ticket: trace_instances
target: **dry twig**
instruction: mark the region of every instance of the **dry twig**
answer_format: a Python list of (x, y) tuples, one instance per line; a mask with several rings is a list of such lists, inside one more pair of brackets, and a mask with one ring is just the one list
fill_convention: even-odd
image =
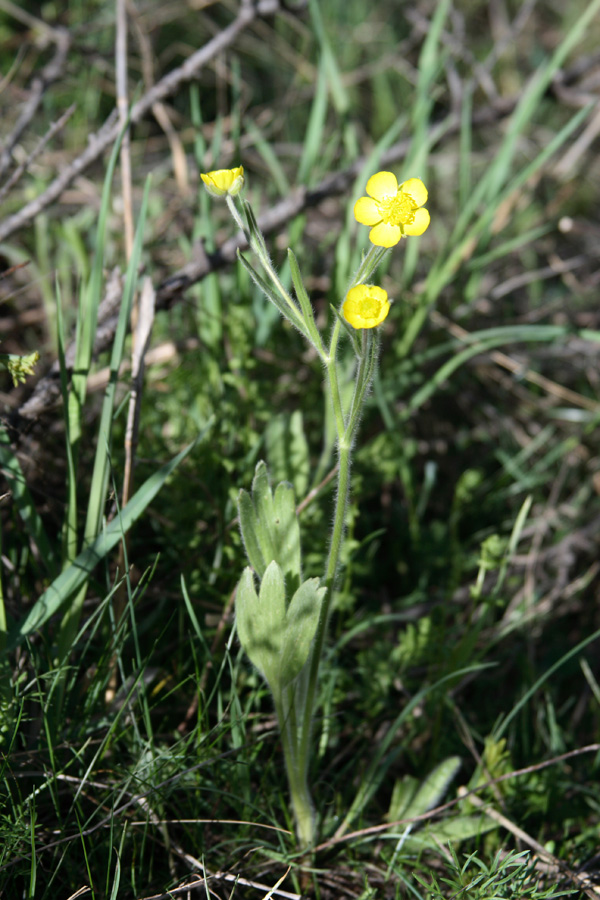
[[(187, 59), (183, 64), (166, 75), (145, 94), (131, 109), (130, 123), (135, 124), (142, 120), (155, 103), (162, 101), (172, 94), (184, 83), (196, 77), (201, 69), (212, 59), (230, 45), (258, 16), (275, 14), (279, 8), (278, 0), (260, 0), (255, 4), (248, 0), (243, 0), (240, 10), (236, 18), (210, 41)], [(84, 152), (63, 169), (46, 190), (33, 200), (26, 204), (17, 212), (0, 223), (0, 242), (30, 222), (44, 209), (60, 197), (65, 188), (115, 142), (120, 132), (121, 127), (113, 111), (96, 135), (90, 135), (88, 146)]]
[(60, 77), (64, 68), (71, 41), (70, 34), (66, 28), (54, 28), (49, 32), (56, 44), (56, 52), (52, 58), (34, 79), (31, 86), (31, 93), (12, 131), (8, 136), (0, 154), (0, 177), (4, 174), (11, 165), (12, 157), (12, 151), (22, 135), (33, 119), (40, 105), (45, 91), (49, 85)]

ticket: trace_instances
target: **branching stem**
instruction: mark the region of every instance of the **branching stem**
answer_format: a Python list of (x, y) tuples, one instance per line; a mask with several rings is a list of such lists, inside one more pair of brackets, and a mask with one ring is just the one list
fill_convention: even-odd
[[(227, 195), (227, 204), (235, 222), (244, 234), (274, 289), (241, 257), (242, 262), (253, 278), (284, 316), (292, 322), (315, 348), (326, 370), (328, 391), (334, 417), (338, 458), (337, 486), (334, 516), (326, 565), (322, 583), (326, 590), (321, 601), (316, 630), (307, 662), (291, 685), (271, 684), (280, 730), (298, 841), (301, 850), (310, 850), (316, 843), (316, 820), (308, 783), (312, 718), (316, 704), (319, 669), (324, 649), (344, 534), (349, 492), (352, 449), (367, 391), (372, 379), (377, 359), (378, 337), (375, 329), (363, 329), (360, 341), (352, 341), (358, 361), (351, 404), (345, 413), (343, 406), (337, 355), (342, 324), (339, 309), (334, 321), (327, 353), (315, 322), (311, 305), (302, 281), (296, 257), (290, 250), (288, 256), (298, 303), (294, 300), (282, 283), (270, 259), (265, 242), (249, 203), (243, 202), (245, 223), (233, 198)], [(350, 286), (365, 283), (387, 252), (385, 248), (371, 246), (361, 263)]]

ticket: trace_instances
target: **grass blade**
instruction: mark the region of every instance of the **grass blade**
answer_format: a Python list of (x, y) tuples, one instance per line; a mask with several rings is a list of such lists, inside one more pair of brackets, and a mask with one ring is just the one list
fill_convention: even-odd
[(146, 480), (122, 511), (120, 517), (112, 520), (90, 546), (83, 550), (71, 564), (61, 573), (38, 599), (29, 613), (9, 634), (8, 649), (12, 650), (17, 646), (29, 635), (40, 629), (89, 578), (97, 564), (116, 546), (123, 536), (140, 517), (162, 488), (167, 479), (197, 443), (193, 442), (185, 448), (174, 458)]

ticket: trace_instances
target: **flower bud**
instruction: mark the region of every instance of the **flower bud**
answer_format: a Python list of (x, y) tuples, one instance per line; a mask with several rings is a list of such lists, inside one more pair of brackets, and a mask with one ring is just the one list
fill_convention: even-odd
[(226, 195), (235, 196), (242, 190), (244, 183), (244, 171), (242, 166), (231, 169), (216, 170), (205, 174), (201, 172), (201, 177), (207, 191), (214, 197), (222, 197)]

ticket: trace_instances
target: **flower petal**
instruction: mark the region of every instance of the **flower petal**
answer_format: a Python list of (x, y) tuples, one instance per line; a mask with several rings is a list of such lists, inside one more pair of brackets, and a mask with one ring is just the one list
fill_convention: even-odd
[(204, 184), (208, 192), (213, 196), (218, 197), (226, 195), (227, 190), (220, 187), (216, 184), (212, 177), (214, 173), (206, 173), (208, 174), (201, 173), (201, 177)]
[(428, 196), (428, 192), (423, 182), (417, 178), (411, 178), (404, 182), (400, 187), (400, 191), (409, 195), (419, 208), (426, 203)]
[(404, 234), (412, 236), (418, 236), (423, 234), (429, 226), (430, 220), (429, 212), (425, 208), (420, 208), (415, 211), (413, 222), (404, 226)]
[(369, 294), (374, 286), (367, 285), (362, 283), (360, 283), (350, 288), (346, 296), (346, 302), (351, 304), (354, 306), (361, 303)]
[(383, 304), (387, 302), (388, 298), (388, 295), (386, 290), (376, 285), (369, 285), (368, 290), (369, 297), (373, 297)]
[(391, 306), (390, 302), (387, 299), (381, 306), (379, 315), (375, 323), (370, 327), (376, 327), (384, 321), (388, 314)]
[(398, 191), (398, 184), (396, 176), (392, 172), (383, 171), (371, 176), (367, 182), (366, 191), (369, 195), (377, 200), (382, 200), (395, 197)]
[(201, 177), (207, 190), (212, 196), (221, 197), (227, 194), (234, 196), (240, 192), (244, 184), (244, 171), (242, 165), (233, 169), (224, 169), (212, 171), (206, 174), (201, 173)]
[(227, 169), (223, 169), (221, 170), (217, 170), (209, 173), (209, 177), (217, 188), (226, 191), (229, 189), (234, 179), (234, 174), (233, 170)]
[[(377, 246), (390, 248), (396, 245), (400, 240), (402, 236), (402, 232), (399, 226), (380, 223), (371, 229), (369, 236), (370, 241)], [(415, 218), (416, 221), (416, 213)]]
[(354, 207), (354, 216), (357, 222), (361, 224), (371, 226), (376, 224), (381, 221), (381, 216), (379, 212), (375, 201), (369, 197), (361, 197), (356, 203)]

